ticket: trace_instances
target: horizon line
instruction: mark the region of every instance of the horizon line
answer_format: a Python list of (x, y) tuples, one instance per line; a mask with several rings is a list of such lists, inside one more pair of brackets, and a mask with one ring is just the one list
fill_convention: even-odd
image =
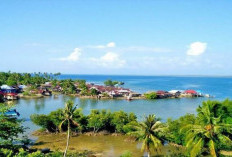
[[(156, 77), (154, 76), (158, 77), (162, 76), (169, 77), (232, 77), (232, 75), (223, 75), (211, 74), (207, 75), (206, 73), (206, 75), (202, 74), (160, 74), (154, 75), (150, 74), (152, 75), (146, 74), (93, 74), (95, 73), (91, 74), (86, 74), (70, 73), (64, 73), (60, 72), (62, 76), (63, 75), (89, 75), (106, 76), (139, 76), (152, 77)], [(29, 73), (33, 74), (34, 72), (15, 72), (16, 73)], [(40, 73), (50, 73), (54, 74), (55, 73), (59, 73), (57, 72), (41, 72)], [(8, 71), (0, 71), (1, 72), (10, 72)], [(15, 71), (10, 71), (11, 73), (15, 73), (13, 72)], [(37, 72), (35, 73), (39, 73), (39, 72)]]
[(201, 75), (199, 74), (200, 75), (195, 74), (197, 75), (193, 74), (187, 74), (181, 75), (183, 74), (170, 75), (166, 74), (168, 75), (146, 75), (130, 74), (75, 74), (69, 73), (71, 74), (65, 73), (61, 73), (61, 75), (89, 75), (104, 76), (138, 76), (153, 77), (157, 77), (161, 76), (162, 78), (162, 76), (173, 77), (232, 77), (232, 75)]

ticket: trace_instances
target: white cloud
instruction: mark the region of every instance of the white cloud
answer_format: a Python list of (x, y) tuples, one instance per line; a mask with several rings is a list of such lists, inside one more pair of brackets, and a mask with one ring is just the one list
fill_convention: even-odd
[(116, 46), (115, 42), (110, 42), (105, 45), (91, 46), (93, 48), (103, 49), (106, 48), (112, 48), (116, 47)]
[(109, 47), (115, 47), (117, 45), (113, 42), (108, 43), (106, 46)]
[(120, 68), (124, 66), (126, 62), (125, 60), (121, 59), (117, 53), (109, 52), (106, 53), (106, 54), (99, 58), (91, 58), (91, 61), (93, 61), (97, 64), (101, 66), (103, 66), (109, 68)]
[(191, 43), (187, 52), (187, 55), (196, 56), (198, 56), (204, 53), (207, 47), (207, 43), (199, 42), (195, 42)]
[(79, 58), (81, 55), (81, 49), (77, 48), (75, 48), (73, 52), (68, 56), (66, 57), (59, 58), (56, 60), (67, 61), (75, 61), (79, 60)]

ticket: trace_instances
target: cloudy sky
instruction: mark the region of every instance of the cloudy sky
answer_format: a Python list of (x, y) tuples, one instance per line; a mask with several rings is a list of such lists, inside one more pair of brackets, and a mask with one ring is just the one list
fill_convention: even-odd
[(60, 0), (51, 0), (47, 1), (43, 0), (14, 0), (0, 1), (0, 71), (31, 72), (59, 72), (69, 74), (106, 74), (129, 75), (232, 75), (232, 8), (232, 1), (226, 0), (215, 1), (209, 0), (196, 0), (192, 1), (180, 0), (103, 0), (96, 1), (94, 0), (70, 0), (66, 1)]

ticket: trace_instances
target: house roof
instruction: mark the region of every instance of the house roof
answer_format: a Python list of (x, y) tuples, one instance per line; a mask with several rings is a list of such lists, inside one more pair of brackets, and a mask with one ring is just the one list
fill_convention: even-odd
[(178, 92), (184, 92), (180, 90), (171, 90), (168, 92), (174, 94)]
[(155, 93), (160, 94), (164, 94), (168, 92), (160, 90), (159, 90)]
[(18, 87), (22, 89), (27, 88), (27, 86), (25, 85), (19, 85)]
[(9, 96), (17, 96), (17, 93), (4, 93), (4, 95)]
[(1, 89), (15, 89), (12, 87), (7, 85), (3, 85), (2, 84)]
[(99, 91), (100, 92), (106, 92), (110, 93), (111, 92), (116, 93), (120, 93), (118, 92), (123, 93), (131, 92), (130, 89), (122, 88), (118, 87), (114, 87), (99, 85), (87, 84), (87, 86), (89, 89), (93, 89), (93, 88)]
[(187, 90), (183, 93), (192, 94), (196, 94), (198, 93), (194, 90)]

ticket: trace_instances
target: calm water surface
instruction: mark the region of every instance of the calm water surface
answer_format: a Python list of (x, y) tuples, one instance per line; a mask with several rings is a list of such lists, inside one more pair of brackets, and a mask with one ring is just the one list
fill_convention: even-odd
[[(191, 98), (171, 99), (149, 100), (135, 100), (131, 101), (123, 100), (106, 100), (84, 99), (80, 99), (76, 97), (72, 97), (60, 95), (56, 99), (54, 96), (37, 99), (21, 99), (15, 102), (16, 104), (16, 108), (20, 113), (22, 118), (26, 119), (24, 125), (30, 128), (26, 131), (29, 133), (39, 128), (30, 122), (30, 115), (35, 113), (40, 114), (47, 114), (59, 108), (65, 107), (64, 106), (65, 101), (71, 99), (77, 103), (79, 108), (83, 109), (84, 114), (88, 114), (92, 109), (104, 109), (114, 111), (122, 110), (128, 112), (134, 112), (137, 116), (139, 120), (143, 119), (144, 115), (154, 114), (162, 118), (163, 121), (170, 117), (175, 119), (188, 113), (195, 113), (196, 108), (205, 100), (208, 100), (208, 98)], [(97, 84), (103, 84), (104, 80), (109, 79), (121, 81), (125, 82), (124, 88), (129, 88), (137, 92), (142, 93), (147, 91), (156, 90), (166, 90), (177, 89), (181, 90), (190, 89), (199, 90), (203, 93), (207, 93), (216, 97), (212, 99), (222, 100), (226, 98), (232, 98), (232, 78), (220, 77), (182, 77), (136, 76), (116, 76), (72, 75), (61, 75), (58, 79), (64, 79), (68, 78), (77, 79), (84, 79), (89, 82), (93, 82)], [(117, 146), (115, 144), (115, 151)]]
[[(161, 118), (164, 122), (168, 117), (175, 119), (188, 113), (195, 113), (196, 108), (200, 105), (202, 101), (209, 99), (207, 98), (191, 98), (171, 99), (149, 100), (135, 100), (131, 101), (123, 100), (106, 100), (84, 99), (80, 99), (76, 97), (72, 97), (60, 95), (59, 94), (58, 98), (53, 97), (47, 97), (39, 99), (21, 99), (15, 102), (16, 104), (16, 108), (20, 113), (22, 118), (26, 119), (25, 125), (30, 127), (30, 132), (38, 128), (30, 122), (30, 115), (35, 113), (40, 114), (47, 114), (55, 110), (64, 106), (65, 101), (71, 99), (77, 103), (79, 108), (82, 108), (84, 113), (87, 114), (93, 109), (104, 109), (114, 111), (123, 110), (127, 112), (133, 112), (137, 115), (140, 120), (146, 115), (150, 114), (154, 114)], [(103, 84), (104, 80), (109, 79), (121, 81), (125, 82), (124, 88), (129, 88), (137, 92), (142, 93), (147, 91), (156, 90), (165, 90), (178, 89), (182, 90), (189, 89), (199, 90), (203, 93), (207, 93), (216, 97), (212, 99), (222, 100), (226, 98), (232, 98), (232, 78), (220, 77), (185, 77), (151, 76), (123, 76), (79, 75), (61, 75), (59, 79), (65, 79), (69, 78), (76, 79), (84, 79), (89, 82), (93, 82), (97, 84)]]

